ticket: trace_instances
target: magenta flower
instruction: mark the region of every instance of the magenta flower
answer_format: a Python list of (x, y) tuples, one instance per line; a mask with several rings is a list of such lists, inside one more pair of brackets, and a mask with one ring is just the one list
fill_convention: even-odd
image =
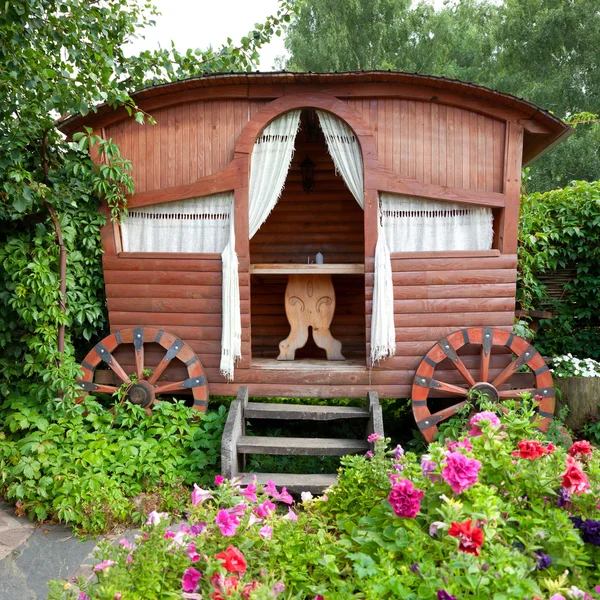
[(412, 482), (407, 479), (402, 479), (394, 484), (388, 498), (388, 500), (396, 516), (408, 518), (415, 518), (420, 509), (420, 502), (424, 495), (423, 491), (415, 488)]
[(260, 536), (264, 539), (271, 540), (272, 538), (272, 528), (269, 526), (263, 526), (259, 531)]
[(374, 443), (379, 440), (384, 439), (382, 438), (384, 437), (377, 433), (373, 433), (368, 436), (367, 441), (370, 443)]
[(221, 509), (218, 513), (215, 522), (219, 527), (223, 536), (230, 537), (235, 535), (239, 522), (238, 518), (229, 514), (227, 510)]
[(421, 460), (421, 465), (423, 476), (434, 482), (440, 481), (440, 476), (432, 474), (438, 466), (436, 462), (430, 460), (431, 456), (429, 455), (422, 455)]
[(80, 592), (78, 596), (78, 600), (90, 600), (90, 597), (86, 594), (84, 592)]
[(198, 583), (201, 577), (202, 577), (202, 573), (196, 569), (190, 566), (184, 573), (182, 579), (182, 587), (185, 592), (193, 592), (197, 589)]
[(447, 452), (445, 466), (442, 472), (442, 476), (446, 482), (450, 485), (454, 493), (458, 494), (472, 486), (478, 481), (478, 473), (481, 468), (481, 462), (475, 459), (469, 458), (459, 452)]
[(174, 532), (170, 530), (166, 530), (163, 536), (164, 539), (170, 539), (175, 537), (175, 532)]
[(267, 500), (260, 504), (255, 506), (253, 510), (255, 515), (260, 518), (268, 517), (270, 513), (276, 509), (276, 505), (272, 502)]
[(502, 424), (496, 414), (490, 411), (483, 411), (473, 416), (470, 421), (471, 429), (468, 433), (471, 437), (482, 435), (482, 431), (478, 423), (485, 420), (489, 422), (492, 427), (498, 427)]
[(404, 450), (401, 445), (397, 445), (394, 451), (394, 456), (396, 460), (400, 460), (400, 458), (404, 456)]
[(220, 475), (216, 475), (214, 479), (214, 485), (218, 487), (220, 486), (224, 483), (225, 479), (224, 477)]
[(208, 499), (213, 497), (210, 491), (204, 489), (197, 486), (197, 484), (194, 484), (194, 488), (192, 492), (192, 502), (193, 506), (196, 506), (202, 502)]
[(254, 503), (257, 502), (257, 495), (256, 497), (257, 486), (250, 482), (244, 490), (240, 489), (238, 493), (249, 501)]
[(105, 560), (100, 563), (95, 566), (94, 565), (93, 571), (95, 572), (99, 572), (109, 568), (117, 563), (115, 561), (111, 560)]
[(200, 559), (200, 555), (197, 552), (196, 544), (194, 542), (190, 542), (187, 547), (186, 552), (191, 562), (196, 562)]
[(132, 545), (127, 539), (123, 538), (119, 541), (120, 546), (124, 548), (130, 549), (133, 547)]
[(465, 440), (459, 441), (453, 441), (448, 444), (448, 450), (451, 451), (455, 451), (459, 448), (463, 448), (467, 450), (468, 451), (472, 451), (473, 449), (470, 440), (467, 438), (463, 439)]

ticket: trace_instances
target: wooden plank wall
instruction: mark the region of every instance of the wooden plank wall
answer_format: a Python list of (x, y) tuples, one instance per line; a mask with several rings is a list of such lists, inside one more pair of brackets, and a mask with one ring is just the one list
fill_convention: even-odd
[(378, 156), (383, 165), (398, 174), (421, 182), (479, 191), (503, 192), (505, 122), (459, 108), (428, 102), (387, 98), (348, 99), (348, 104), (354, 108), (371, 127), (376, 140)]
[(140, 125), (132, 119), (123, 120), (106, 128), (106, 138), (114, 138), (119, 145), (123, 156), (131, 160), (136, 193), (192, 183), (204, 176), (216, 173), (225, 168), (233, 158), (235, 145), (243, 128), (252, 117), (267, 101), (261, 100), (234, 99), (198, 101), (152, 110), (151, 113), (157, 125)]

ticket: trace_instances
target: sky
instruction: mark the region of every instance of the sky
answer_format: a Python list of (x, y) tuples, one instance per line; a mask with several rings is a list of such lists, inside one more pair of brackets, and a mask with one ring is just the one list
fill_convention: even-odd
[[(179, 50), (206, 48), (209, 44), (218, 47), (226, 43), (227, 37), (232, 38), (234, 44), (253, 29), (254, 23), (263, 22), (266, 17), (277, 12), (278, 4), (276, 0), (152, 0), (162, 15), (156, 19), (156, 27), (150, 28), (144, 32), (146, 40), (136, 40), (129, 49), (131, 54), (148, 49), (154, 49), (159, 46), (170, 47), (170, 41), (174, 40)], [(274, 40), (263, 48), (261, 52), (260, 70), (273, 70), (276, 56), (285, 54), (283, 37), (274, 36)]]

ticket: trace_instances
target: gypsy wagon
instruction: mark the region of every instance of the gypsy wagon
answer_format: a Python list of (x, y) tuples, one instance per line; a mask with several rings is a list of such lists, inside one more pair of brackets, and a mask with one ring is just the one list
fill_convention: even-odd
[[(571, 130), (552, 114), (513, 96), (445, 78), (390, 72), (364, 72), (323, 74), (282, 72), (214, 75), (148, 88), (136, 94), (136, 102), (156, 119), (156, 126), (138, 124), (124, 112), (102, 107), (84, 123), (118, 143), (124, 156), (132, 161), (136, 192), (129, 200), (127, 218), (103, 226), (104, 269), (111, 335), (94, 346), (82, 364), (81, 387), (89, 392), (114, 392), (122, 381), (129, 385), (129, 399), (150, 409), (157, 396), (191, 391), (195, 408), (205, 411), (210, 394), (241, 396), (232, 406), (222, 450), (227, 475), (236, 472), (239, 453), (341, 454), (369, 447), (366, 440), (324, 440), (261, 438), (242, 435), (247, 418), (368, 419), (368, 432), (382, 429), (377, 397), (411, 398), (417, 426), (431, 440), (438, 423), (453, 414), (472, 388), (496, 399), (516, 397), (525, 390), (541, 396), (542, 429), (547, 427), (555, 406), (552, 379), (543, 359), (530, 344), (512, 333), (515, 305), (517, 234), (521, 169), (568, 135)], [(247, 401), (248, 397), (369, 397), (367, 409), (284, 407)], [(70, 119), (61, 126), (67, 135), (82, 127), (83, 119)]]

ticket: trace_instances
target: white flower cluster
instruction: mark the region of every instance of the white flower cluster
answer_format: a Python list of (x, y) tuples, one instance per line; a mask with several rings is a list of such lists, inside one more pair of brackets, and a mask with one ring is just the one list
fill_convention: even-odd
[(570, 354), (552, 358), (551, 362), (552, 366), (551, 371), (557, 378), (576, 377), (600, 377), (600, 362), (594, 360), (590, 358), (582, 359), (575, 358)]

